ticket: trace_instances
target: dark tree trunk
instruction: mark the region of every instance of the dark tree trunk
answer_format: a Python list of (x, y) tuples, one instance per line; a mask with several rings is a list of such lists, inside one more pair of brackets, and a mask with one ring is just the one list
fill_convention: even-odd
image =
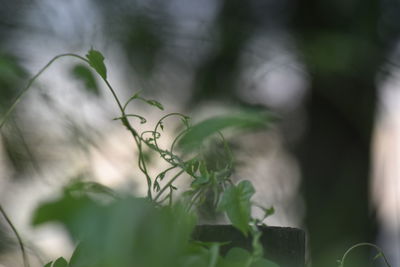
[[(303, 190), (306, 207), (306, 223), (309, 233), (312, 262), (314, 267), (322, 267), (337, 266), (336, 260), (340, 258), (347, 248), (358, 242), (374, 241), (375, 223), (369, 204), (370, 149), (376, 102), (376, 91), (375, 76), (379, 66), (382, 51), (378, 47), (376, 35), (377, 23), (377, 1), (350, 1), (345, 5), (340, 1), (328, 1), (298, 0), (294, 16), (294, 29), (297, 34), (298, 42), (310, 75), (310, 94), (306, 104), (307, 120), (307, 128), (302, 141), (297, 150), (303, 176)], [(366, 267), (371, 260), (366, 252), (354, 256), (353, 266)]]

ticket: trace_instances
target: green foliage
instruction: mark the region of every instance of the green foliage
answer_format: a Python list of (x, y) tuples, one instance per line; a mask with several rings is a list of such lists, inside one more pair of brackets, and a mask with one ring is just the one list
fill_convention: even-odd
[(86, 56), (86, 57), (88, 60), (89, 65), (94, 69), (95, 69), (98, 74), (104, 79), (107, 79), (107, 71), (106, 67), (104, 63), (104, 57), (99, 51), (91, 49)]
[(270, 122), (272, 117), (268, 113), (264, 113), (252, 111), (243, 111), (236, 114), (217, 117), (205, 120), (190, 128), (181, 139), (179, 145), (185, 150), (189, 150), (198, 149), (201, 144), (203, 143), (206, 138), (227, 128), (234, 128), (251, 129), (260, 128), (268, 126)]
[(68, 262), (62, 257), (59, 258), (54, 262), (53, 267), (68, 267)]
[[(168, 206), (158, 206), (153, 202), (146, 199), (127, 196), (117, 198), (106, 204), (98, 202), (91, 198), (89, 193), (84, 190), (77, 193), (75, 182), (65, 188), (63, 196), (59, 199), (41, 205), (36, 212), (33, 223), (36, 225), (53, 221), (61, 222), (65, 226), (73, 240), (80, 242), (73, 253), (68, 266), (77, 267), (150, 266), (154, 267), (163, 266), (200, 266), (226, 267), (230, 266), (245, 267), (276, 267), (277, 265), (245, 250), (238, 248), (231, 249), (225, 257), (220, 256), (219, 247), (223, 244), (215, 243), (203, 243), (191, 241), (190, 236), (196, 221), (195, 215), (185, 209), (185, 205), (181, 202)], [(239, 186), (247, 191), (248, 183)], [(58, 259), (53, 266), (57, 266), (58, 260), (62, 265), (64, 260)], [(75, 205), (66, 205), (66, 203), (75, 203)], [(104, 196), (109, 196), (101, 191)]]
[(68, 267), (68, 262), (62, 257), (58, 258), (54, 263), (52, 261), (44, 265), (44, 267)]
[[(123, 106), (114, 89), (107, 80), (107, 71), (104, 61), (104, 56), (98, 51), (91, 49), (85, 58), (74, 54), (64, 54), (55, 57), (31, 79), (28, 85), (16, 101), (17, 103), (36, 78), (57, 59), (63, 56), (71, 56), (85, 62), (99, 74), (112, 94), (122, 114), (117, 118), (131, 134), (138, 151), (138, 160), (137, 165), (147, 182), (147, 195), (144, 199), (121, 194), (103, 185), (80, 178), (73, 180), (64, 189), (60, 198), (40, 205), (33, 215), (32, 224), (36, 226), (49, 222), (57, 222), (63, 225), (73, 241), (79, 243), (68, 263), (63, 257), (45, 265), (52, 267), (61, 266), (80, 267), (183, 266), (214, 266), (218, 267), (231, 266), (245, 267), (260, 266), (274, 266), (262, 259), (262, 249), (259, 239), (261, 233), (255, 225), (261, 221), (251, 218), (251, 198), (255, 190), (249, 181), (243, 181), (234, 186), (230, 177), (233, 172), (233, 157), (225, 139), (220, 132), (228, 127), (245, 130), (268, 126), (270, 121), (269, 114), (250, 111), (243, 111), (236, 114), (209, 119), (192, 126), (189, 117), (180, 113), (170, 113), (161, 117), (152, 130), (141, 132), (132, 126), (130, 119), (136, 118), (143, 124), (148, 122), (142, 114), (126, 113), (127, 106), (136, 100), (146, 103), (163, 111), (163, 106), (158, 101), (145, 98), (139, 92), (130, 97)], [(212, 209), (223, 211), (234, 226), (246, 235), (251, 234), (253, 242), (253, 252), (234, 250), (225, 258), (219, 254), (220, 243), (205, 244), (192, 241), (191, 234), (197, 220), (194, 212), (206, 199), (210, 191), (213, 195)], [(168, 148), (159, 147), (158, 141), (162, 136), (167, 119), (178, 118), (183, 125)], [(218, 135), (218, 142), (222, 144), (224, 156), (222, 161), (217, 160), (215, 164), (210, 164), (204, 149), (207, 140)], [(98, 95), (97, 86), (90, 70), (81, 64), (73, 68), (74, 75), (85, 82), (87, 89)], [(159, 155), (169, 166), (154, 177), (149, 173), (148, 158), (148, 151)], [(176, 196), (176, 181), (184, 177), (190, 181), (190, 188), (179, 197)], [(15, 102), (2, 121), (2, 126), (15, 104)]]
[(279, 266), (271, 261), (262, 258), (258, 258), (254, 259), (252, 255), (246, 250), (239, 248), (233, 248), (228, 252), (224, 261), (224, 266), (229, 267), (227, 266), (233, 267), (237, 266), (238, 267), (242, 266), (257, 267), (279, 267)]
[(237, 185), (231, 185), (224, 191), (219, 207), (219, 209), (226, 212), (233, 225), (242, 231), (246, 236), (250, 228), (249, 224), (251, 220), (251, 207), (252, 205), (250, 200), (254, 193), (255, 193), (255, 189), (249, 181), (242, 181)]
[(146, 102), (150, 105), (154, 106), (161, 110), (164, 110), (164, 108), (162, 104), (155, 100), (146, 100)]
[(391, 266), (384, 253), (381, 248), (374, 244), (363, 242), (365, 243), (360, 243), (356, 244), (351, 247), (346, 251), (341, 259), (337, 261), (339, 267), (345, 267), (345, 261), (350, 253), (357, 248), (364, 247), (371, 247), (377, 250), (378, 252), (373, 259), (374, 260), (378, 260), (376, 259), (382, 258), (384, 262), (387, 267), (391, 267)]
[[(89, 194), (79, 195), (67, 194), (71, 190), (66, 190), (60, 199), (44, 204), (37, 210), (34, 220), (35, 225), (57, 220), (65, 226), (73, 240), (81, 242), (71, 258), (70, 266), (102, 267), (107, 266), (178, 266), (178, 260), (183, 253), (190, 237), (191, 232), (195, 224), (195, 218), (193, 214), (187, 212), (182, 205), (178, 203), (172, 206), (157, 206), (152, 202), (146, 199), (127, 196), (118, 198), (108, 203), (100, 203), (90, 198)], [(66, 205), (66, 203), (75, 203), (76, 205)], [(71, 206), (75, 208), (71, 212)]]

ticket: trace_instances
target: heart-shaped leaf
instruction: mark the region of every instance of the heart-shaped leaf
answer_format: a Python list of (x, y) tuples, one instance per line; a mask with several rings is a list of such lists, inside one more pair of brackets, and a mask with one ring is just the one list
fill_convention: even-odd
[(86, 56), (89, 62), (89, 64), (92, 68), (96, 70), (96, 71), (103, 79), (107, 79), (107, 72), (106, 67), (104, 63), (104, 57), (99, 51), (91, 49)]
[(226, 212), (228, 217), (233, 225), (246, 235), (249, 230), (249, 226), (251, 211), (251, 204), (250, 200), (255, 192), (255, 190), (253, 186), (250, 182), (245, 180), (236, 185), (232, 185), (227, 188), (223, 194), (219, 206), (219, 210)]
[(68, 267), (68, 262), (62, 257), (59, 258), (54, 262), (53, 267)]

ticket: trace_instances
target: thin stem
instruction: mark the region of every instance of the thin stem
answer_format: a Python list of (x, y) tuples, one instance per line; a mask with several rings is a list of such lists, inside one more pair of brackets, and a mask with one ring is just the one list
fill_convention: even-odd
[(161, 174), (165, 175), (166, 173), (178, 167), (178, 165), (173, 165), (175, 166), (172, 166), (159, 173), (156, 177), (155, 181), (158, 182), (159, 179), (160, 181), (164, 179), (163, 178), (159, 178)]
[(187, 133), (188, 129), (186, 129), (184, 130), (177, 135), (173, 141), (170, 147), (170, 153), (173, 153), (173, 150), (175, 145), (179, 139), (179, 138), (183, 136), (183, 134)]
[(125, 111), (128, 105), (132, 100), (137, 99), (141, 91), (140, 89), (139, 91), (135, 93), (132, 97), (129, 98), (125, 104), (124, 103), (123, 110)]
[(18, 241), (19, 246), (21, 251), (24, 265), (24, 267), (29, 267), (30, 265), (27, 256), (25, 248), (22, 240), (17, 230), (13, 224), (3, 208), (0, 203), (0, 212), (12, 230)]
[[(156, 135), (158, 127), (160, 127), (162, 124), (163, 120), (169, 117), (175, 116), (179, 116), (180, 117), (185, 118), (186, 116), (180, 113), (174, 112), (175, 113), (170, 113), (164, 116), (160, 119), (159, 120), (156, 125), (153, 132), (154, 143), (157, 149), (160, 150), (160, 149), (157, 142), (158, 137), (161, 137), (159, 136), (157, 137)], [(170, 149), (170, 154), (173, 155), (172, 149), (171, 151)], [(178, 138), (180, 136), (179, 134)], [(163, 156), (162, 157), (165, 159)]]
[(346, 258), (350, 252), (354, 249), (358, 247), (365, 246), (369, 246), (375, 248), (382, 256), (386, 265), (389, 267), (391, 267), (391, 266), (388, 261), (384, 253), (381, 248), (374, 244), (366, 242), (362, 243), (359, 243), (354, 245), (347, 250), (343, 256), (340, 262), (340, 267), (344, 267), (344, 263)]
[(41, 69), (30, 79), (24, 89), (19, 92), (11, 106), (7, 111), (3, 117), (0, 122), (0, 129), (1, 129), (15, 108), (17, 104), (21, 101), (22, 98), (32, 85), (37, 78), (53, 63), (58, 59), (62, 57), (66, 57), (69, 56), (78, 58), (88, 63), (87, 59), (84, 58), (78, 55), (70, 53), (65, 53), (67, 54), (62, 54), (54, 57)]
[(118, 97), (117, 96), (115, 91), (108, 81), (108, 80), (102, 77), (103, 81), (104, 81), (111, 92), (120, 110), (122, 114), (122, 115), (126, 116), (125, 115), (124, 109)]
[(183, 173), (184, 173), (184, 170), (179, 171), (172, 179), (171, 177), (171, 179), (158, 193), (154, 199), (154, 201), (157, 201), (158, 199), (167, 188), (169, 188), (170, 185)]
[(147, 192), (147, 196), (151, 201), (152, 199), (152, 191), (151, 193), (152, 182), (150, 177), (147, 171), (145, 160), (143, 156), (142, 149), (142, 143), (139, 135), (135, 129), (133, 128), (129, 122), (125, 113), (125, 108), (121, 103), (115, 91), (111, 85), (108, 81), (108, 80), (103, 77), (102, 78), (103, 80), (112, 94), (119, 108), (122, 115), (121, 118), (122, 123), (131, 133), (134, 138), (134, 139), (139, 151), (139, 158), (138, 162), (139, 168), (146, 177), (147, 184), (148, 188)]
[[(151, 201), (152, 199), (152, 189), (151, 191), (152, 185), (152, 181), (148, 173), (147, 169), (146, 164), (142, 150), (142, 143), (139, 141), (137, 141), (137, 144), (139, 152), (139, 167), (144, 174), (145, 174), (148, 188), (147, 191), (147, 196)], [(135, 139), (136, 141), (136, 138)]]
[(170, 194), (167, 194), (163, 199), (158, 202), (159, 205), (161, 206), (164, 201), (170, 198)]
[(143, 117), (139, 115), (135, 114), (125, 114), (125, 117), (120, 117), (113, 119), (116, 120), (121, 120), (125, 118), (132, 117), (138, 118), (139, 119), (141, 124), (143, 124), (147, 122), (147, 120)]
[(188, 206), (187, 211), (190, 211), (195, 203), (196, 203), (197, 199), (200, 197), (204, 190), (204, 188), (202, 188), (198, 190), (193, 196)]

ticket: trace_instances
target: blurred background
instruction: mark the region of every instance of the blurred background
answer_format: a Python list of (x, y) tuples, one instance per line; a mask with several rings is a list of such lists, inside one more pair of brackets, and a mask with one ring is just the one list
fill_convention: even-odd
[[(257, 188), (256, 201), (262, 205), (275, 207), (276, 214), (266, 221), (269, 225), (300, 227), (308, 233), (308, 262), (317, 267), (336, 266), (336, 262), (350, 246), (358, 242), (374, 242), (383, 248), (393, 266), (400, 266), (400, 72), (400, 52), (398, 42), (400, 23), (400, 3), (395, 0), (348, 0), (328, 1), (306, 0), (201, 0), (132, 0), (106, 1), (84, 0), (0, 0), (0, 114), (4, 113), (30, 78), (55, 55), (68, 52), (84, 55), (92, 46), (105, 55), (109, 78), (121, 99), (125, 100), (136, 91), (162, 102), (169, 112), (179, 111), (192, 116), (195, 121), (239, 107), (268, 108), (280, 118), (269, 130), (246, 134), (235, 138), (234, 143), (238, 166), (235, 179), (251, 179)], [(41, 201), (56, 196), (60, 187), (73, 177), (85, 176), (117, 189), (143, 194), (146, 186), (135, 165), (136, 153), (128, 132), (113, 118), (118, 116), (117, 107), (108, 91), (97, 81), (87, 88), (75, 78), (79, 73), (74, 59), (62, 59), (41, 76), (20, 104), (0, 134), (0, 202), (34, 252), (41, 251), (45, 259), (69, 254), (71, 250), (61, 228), (56, 225), (34, 230), (30, 224), (31, 212)], [(17, 243), (2, 217), (0, 226), (0, 266), (16, 266)], [(354, 254), (355, 266), (383, 266), (381, 261), (372, 261), (375, 252), (361, 248)], [(161, 113), (145, 106), (132, 106), (136, 111), (155, 121)]]

